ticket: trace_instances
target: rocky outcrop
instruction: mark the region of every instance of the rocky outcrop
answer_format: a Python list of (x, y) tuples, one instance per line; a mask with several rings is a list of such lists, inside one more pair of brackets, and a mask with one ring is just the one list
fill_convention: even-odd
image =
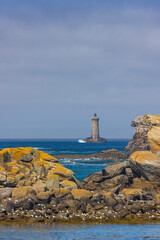
[[(157, 221), (159, 220), (160, 198), (160, 190), (158, 185), (149, 182), (132, 176), (133, 183), (129, 179), (127, 184), (121, 190), (122, 181), (113, 183), (117, 186), (114, 188), (106, 188), (93, 191), (84, 189), (75, 189), (61, 188), (50, 191), (36, 192), (34, 188), (26, 186), (13, 189), (12, 194), (10, 193), (10, 189), (7, 190), (7, 194), (0, 199), (0, 220), (3, 221), (27, 223), (42, 222), (53, 223), (57, 222), (82, 223), (129, 223), (146, 222)], [(116, 175), (112, 174), (113, 170), (113, 166), (109, 169), (105, 168), (105, 175), (101, 174), (102, 176), (112, 179), (121, 176), (131, 177), (126, 175), (126, 169), (130, 169), (128, 162), (118, 166), (118, 164), (115, 165), (115, 169)]]
[(141, 150), (149, 150), (149, 146), (147, 134), (148, 132), (151, 128), (152, 127), (146, 116), (139, 116), (141, 117), (137, 117), (134, 121), (131, 122), (131, 126), (136, 128), (133, 137), (134, 138), (130, 140), (127, 147), (125, 149), (126, 152), (129, 153), (133, 153), (134, 151)]
[[(147, 139), (149, 146), (149, 150), (141, 151), (137, 151), (133, 153), (130, 157), (128, 161), (123, 162), (108, 166), (100, 172), (92, 174), (86, 178), (83, 182), (83, 188), (87, 190), (100, 192), (101, 191), (108, 192), (105, 194), (112, 194), (112, 198), (116, 200), (117, 202), (112, 205), (112, 209), (123, 209), (122, 215), (120, 214), (122, 218), (128, 218), (128, 212), (135, 215), (130, 218), (136, 219), (138, 215), (143, 219), (152, 212), (154, 213), (150, 219), (155, 218), (153, 219), (157, 220), (156, 214), (159, 214), (160, 194), (159, 196), (160, 188), (160, 135), (159, 116), (153, 116), (149, 115), (147, 119), (152, 126), (151, 129), (147, 133)], [(119, 199), (123, 202), (122, 207), (120, 202), (118, 201)], [(153, 205), (151, 207), (151, 201)]]
[(104, 150), (99, 153), (92, 154), (85, 156), (87, 155), (70, 155), (66, 154), (56, 155), (55, 157), (59, 159), (66, 159), (64, 158), (73, 159), (85, 159), (85, 158), (93, 160), (92, 159), (112, 160), (124, 160), (128, 158), (129, 156), (128, 154), (120, 152), (116, 149), (110, 149), (108, 150)]
[[(53, 222), (87, 223), (140, 223), (160, 222), (160, 140), (159, 135), (160, 126), (152, 126), (151, 130), (147, 132), (147, 138), (150, 145), (150, 150), (140, 151), (134, 152), (127, 161), (115, 163), (106, 167), (101, 171), (90, 175), (81, 183), (76, 179), (73, 172), (59, 164), (58, 160), (47, 154), (31, 148), (4, 149), (0, 153), (0, 221), (20, 221), (25, 223), (42, 222), (55, 223)], [(158, 125), (158, 119), (152, 116), (150, 119)]]
[(157, 124), (157, 126), (152, 126), (151, 130), (147, 134), (147, 141), (149, 145), (150, 150), (140, 151), (136, 151), (130, 156), (129, 161), (124, 162), (109, 166), (103, 169), (102, 172), (92, 174), (83, 180), (83, 185), (85, 189), (95, 190), (99, 189), (114, 188), (117, 184), (119, 180), (121, 190), (126, 186), (131, 187), (134, 178), (138, 178), (143, 179), (146, 181), (155, 182), (160, 182), (160, 125), (159, 127), (160, 121), (159, 116), (145, 115), (145, 119), (140, 117), (134, 122), (140, 122), (144, 124), (144, 122), (149, 124)]
[[(133, 153), (130, 157), (130, 161), (132, 168), (134, 168), (135, 171), (140, 173), (144, 178), (150, 181), (155, 181), (159, 182), (160, 180), (160, 126), (153, 126), (149, 132), (148, 133), (148, 140), (150, 148), (150, 151), (137, 151)], [(157, 120), (156, 118), (153, 119)]]
[(131, 122), (131, 126), (136, 128), (133, 137), (133, 139), (129, 141), (128, 145), (125, 149), (127, 153), (132, 153), (136, 151), (149, 150), (150, 150), (150, 144), (148, 141), (148, 131), (151, 130), (152, 127), (160, 127), (160, 115), (154, 115), (146, 114), (145, 116), (141, 116), (136, 118), (135, 120)]
[(147, 180), (153, 182), (151, 181), (155, 181), (160, 182), (160, 157), (157, 155), (149, 151), (138, 151), (134, 153), (133, 153), (130, 158), (130, 162), (132, 169), (134, 169), (135, 172), (139, 172), (139, 174), (145, 178)]
[[(124, 162), (108, 166), (105, 168), (100, 172), (91, 174), (87, 178), (83, 180), (83, 188), (85, 188), (87, 190), (97, 191), (101, 190), (105, 190), (119, 192), (119, 190), (125, 187), (129, 187), (131, 185), (133, 177), (133, 173), (130, 167), (130, 165), (129, 161), (126, 161)], [(130, 169), (132, 177), (132, 178), (126, 174), (129, 173), (125, 170), (128, 169)]]
[(39, 190), (47, 191), (53, 191), (54, 189), (63, 187), (65, 181), (67, 180), (67, 187), (72, 188), (78, 188), (77, 181), (75, 178), (74, 173), (70, 170), (65, 168), (60, 164), (59, 164), (57, 159), (48, 154), (32, 148), (12, 148), (8, 149), (3, 149), (0, 153), (0, 187), (11, 188), (19, 188), (25, 186), (31, 186), (35, 188), (38, 193)]

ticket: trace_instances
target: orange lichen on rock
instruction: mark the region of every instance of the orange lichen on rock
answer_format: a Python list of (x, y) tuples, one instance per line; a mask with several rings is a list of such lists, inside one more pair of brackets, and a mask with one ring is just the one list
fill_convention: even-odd
[[(3, 154), (7, 152), (8, 152), (11, 157), (11, 159), (16, 159), (16, 161), (18, 161), (22, 160), (24, 155), (29, 154), (30, 154), (32, 150), (36, 152), (37, 153), (38, 153), (36, 157), (37, 157), (39, 153), (39, 159), (42, 160), (53, 160), (51, 159), (58, 161), (57, 159), (50, 155), (46, 153), (30, 147), (18, 147), (16, 148), (6, 148), (0, 151), (0, 161), (4, 160), (3, 159)], [(34, 155), (33, 153), (33, 157), (34, 159)]]
[(40, 151), (38, 151), (40, 154), (40, 159), (43, 160), (56, 160), (57, 162), (57, 159), (50, 155), (44, 152)]
[(11, 148), (9, 154), (10, 152), (11, 157), (14, 159), (16, 159), (16, 161), (19, 161), (23, 159), (24, 154), (29, 154), (32, 148), (24, 148), (26, 149), (22, 148)]
[(53, 173), (51, 174), (57, 174), (61, 176), (66, 177), (74, 176), (74, 173), (70, 170), (66, 168), (62, 167), (64, 166), (58, 163), (54, 163), (53, 168), (49, 171)]
[(53, 174), (49, 171), (48, 175), (47, 176), (46, 185), (49, 190), (49, 191), (53, 191), (55, 189), (59, 188), (60, 176), (57, 174)]
[(77, 189), (77, 184), (75, 182), (71, 181), (70, 181), (67, 179), (65, 179), (65, 180), (61, 182), (61, 187), (71, 189), (69, 190), (76, 189)]
[(138, 151), (134, 152), (130, 157), (130, 160), (144, 164), (160, 164), (160, 157), (150, 151)]
[(73, 189), (71, 192), (71, 193), (74, 198), (74, 199), (81, 200), (86, 199), (84, 200), (89, 199), (92, 197), (92, 193), (88, 190), (82, 189)]
[(14, 175), (15, 175), (19, 172), (19, 168), (15, 166), (14, 165), (11, 169), (11, 173)]
[(0, 166), (0, 172), (5, 172), (5, 168), (2, 166)]
[[(66, 168), (59, 164), (57, 159), (52, 156), (48, 154), (33, 148), (29, 147), (23, 148), (25, 147), (20, 147), (16, 148), (6, 148), (0, 151), (0, 182), (5, 186), (14, 187), (27, 185), (32, 186), (35, 184), (41, 191), (45, 191), (49, 190), (52, 191), (55, 189), (60, 187), (61, 182), (66, 183), (62, 181), (68, 180), (67, 184), (75, 188), (77, 187), (77, 182), (72, 171)], [(38, 187), (40, 182), (43, 187)], [(72, 180), (69, 179), (74, 179)]]

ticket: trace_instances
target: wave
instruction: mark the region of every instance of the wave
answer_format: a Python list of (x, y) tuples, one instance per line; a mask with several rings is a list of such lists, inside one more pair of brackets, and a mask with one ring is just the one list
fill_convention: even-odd
[(110, 164), (95, 164), (91, 163), (93, 164), (83, 163), (78, 163), (78, 164), (75, 162), (71, 162), (73, 163), (63, 163), (64, 166), (68, 166), (77, 165), (77, 168), (79, 166), (92, 167), (92, 166), (96, 167), (100, 166), (98, 167), (103, 167), (103, 168), (109, 165)]

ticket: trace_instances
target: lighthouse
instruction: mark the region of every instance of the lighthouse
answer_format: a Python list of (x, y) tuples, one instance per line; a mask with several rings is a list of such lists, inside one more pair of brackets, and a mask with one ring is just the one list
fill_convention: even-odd
[(104, 138), (101, 138), (99, 134), (99, 116), (98, 118), (96, 113), (95, 113), (91, 120), (92, 120), (92, 131), (91, 138), (86, 138), (86, 142), (95, 143), (103, 143), (108, 141)]
[(99, 137), (99, 119), (96, 114), (96, 112), (92, 118), (92, 133), (91, 137), (94, 141), (98, 141)]

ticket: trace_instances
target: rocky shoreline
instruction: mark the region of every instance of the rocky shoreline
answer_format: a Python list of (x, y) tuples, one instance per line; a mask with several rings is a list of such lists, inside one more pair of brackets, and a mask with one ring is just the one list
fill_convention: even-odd
[(81, 188), (63, 188), (55, 189), (52, 191), (39, 192), (34, 188), (29, 186), (25, 186), (17, 188), (0, 188), (0, 194), (1, 198), (0, 205), (0, 222), (10, 222), (33, 223), (39, 222), (56, 223), (91, 223), (140, 223), (145, 222), (160, 221), (160, 182), (149, 182), (141, 176), (135, 175), (130, 166), (130, 161), (120, 163), (106, 167), (101, 172), (92, 174), (82, 182)]
[[(140, 151), (135, 152), (125, 161), (112, 164), (106, 167), (101, 171), (90, 175), (81, 182), (76, 179), (73, 172), (59, 164), (57, 159), (45, 153), (33, 148), (11, 148), (0, 150), (0, 219), (1, 223), (43, 223), (41, 222), (49, 223), (84, 224), (97, 223), (143, 223), (160, 222), (160, 129), (159, 125), (160, 120), (160, 116), (150, 116), (154, 124), (147, 133), (147, 139), (150, 150)], [(111, 150), (109, 154), (116, 151)]]

